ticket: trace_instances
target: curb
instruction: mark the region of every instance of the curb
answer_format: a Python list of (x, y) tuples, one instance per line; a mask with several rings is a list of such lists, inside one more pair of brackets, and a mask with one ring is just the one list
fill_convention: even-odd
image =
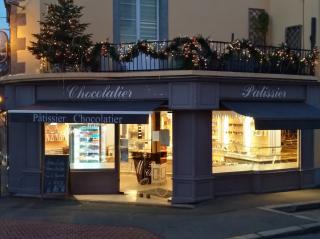
[(320, 231), (320, 222), (315, 222), (317, 223), (302, 224), (297, 226), (293, 226), (276, 229), (263, 231), (258, 232), (249, 234), (242, 235), (228, 238), (226, 239), (248, 239), (269, 238), (279, 238), (287, 236), (298, 235), (311, 233), (315, 232)]
[(84, 203), (103, 203), (115, 205), (120, 205), (135, 206), (154, 207), (176, 208), (181, 209), (192, 209), (196, 208), (196, 206), (192, 204), (171, 204), (173, 203), (167, 204), (162, 204), (154, 202), (141, 202), (123, 201), (105, 200), (85, 199), (81, 199), (81, 200), (74, 198), (70, 197), (66, 199), (70, 201), (76, 201)]
[(297, 203), (293, 203), (278, 205), (272, 205), (260, 207), (258, 208), (265, 209), (270, 210), (270, 209), (274, 211), (289, 213), (293, 213), (301, 211), (319, 209), (320, 207), (320, 201), (318, 200), (314, 201)]

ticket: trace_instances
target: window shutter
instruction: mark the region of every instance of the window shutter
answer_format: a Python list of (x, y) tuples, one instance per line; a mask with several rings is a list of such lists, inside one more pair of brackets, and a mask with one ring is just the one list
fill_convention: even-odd
[(158, 15), (159, 17), (158, 8), (158, 0), (140, 0), (140, 39), (147, 40), (158, 40)]
[(168, 4), (168, 0), (159, 0), (159, 36), (159, 40), (168, 40)]
[(136, 0), (118, 0), (120, 1), (119, 6), (119, 24), (120, 38), (120, 42), (135, 42), (137, 38), (137, 32), (136, 25), (137, 17), (136, 4)]

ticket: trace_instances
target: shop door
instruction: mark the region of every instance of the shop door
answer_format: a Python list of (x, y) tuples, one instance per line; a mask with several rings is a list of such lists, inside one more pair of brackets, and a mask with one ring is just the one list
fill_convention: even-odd
[(0, 116), (0, 159), (1, 167), (0, 165), (1, 179), (1, 196), (4, 196), (8, 194), (8, 186), (7, 188), (8, 182), (8, 172), (7, 168), (8, 168), (7, 162), (8, 164), (7, 157), (7, 114), (5, 113), (1, 113)]
[(125, 194), (138, 197), (156, 198), (167, 201), (172, 195), (172, 161), (170, 137), (171, 123), (172, 115), (165, 112), (160, 113), (157, 112), (150, 116), (149, 124), (124, 124), (120, 125), (120, 150), (119, 164), (120, 174), (120, 190)]

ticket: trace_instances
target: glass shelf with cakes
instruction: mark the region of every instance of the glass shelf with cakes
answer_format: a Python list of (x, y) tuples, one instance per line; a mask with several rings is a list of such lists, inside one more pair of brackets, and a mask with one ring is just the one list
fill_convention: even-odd
[(72, 128), (74, 137), (73, 142), (74, 142), (73, 149), (73, 153), (75, 160), (79, 161), (79, 163), (90, 163), (99, 162), (100, 158), (100, 128), (99, 126), (91, 125), (83, 125), (81, 126), (71, 126)]
[(255, 126), (253, 118), (237, 114), (237, 113), (229, 111), (219, 111), (217, 112), (213, 112), (212, 123), (212, 149), (213, 171), (217, 172), (257, 170), (267, 170), (289, 168), (294, 168), (298, 167), (298, 131), (276, 130), (255, 130)]

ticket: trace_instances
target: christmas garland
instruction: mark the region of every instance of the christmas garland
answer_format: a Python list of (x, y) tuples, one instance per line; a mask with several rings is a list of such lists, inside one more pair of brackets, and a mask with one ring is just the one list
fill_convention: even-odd
[[(178, 37), (168, 42), (149, 42), (144, 40), (131, 44), (123, 44), (117, 45), (106, 42), (97, 43), (92, 49), (93, 63), (97, 60), (99, 56), (110, 57), (113, 61), (121, 63), (131, 62), (142, 53), (155, 59), (166, 60), (173, 57), (177, 61), (182, 61), (180, 69), (221, 70), (263, 72), (294, 74), (307, 74), (314, 72), (315, 63), (318, 58), (319, 52), (316, 47), (305, 56), (301, 55), (301, 50), (290, 49), (284, 44), (277, 48), (269, 47), (257, 47), (248, 40), (237, 40), (230, 43), (225, 47), (225, 43), (217, 43), (201, 36), (193, 37)], [(217, 44), (222, 44), (218, 50)], [(98, 62), (95, 63), (98, 67)]]
[(187, 37), (179, 37), (169, 42), (149, 42), (145, 40), (132, 44), (125, 44), (115, 45), (108, 42), (109, 41), (98, 43), (96, 44), (92, 51), (95, 53), (91, 54), (95, 57), (99, 56), (100, 54), (106, 57), (111, 57), (114, 61), (119, 62), (131, 62), (134, 58), (138, 57), (140, 53), (144, 54), (155, 59), (160, 59), (165, 60), (173, 56), (178, 57), (182, 56), (183, 62), (183, 68), (189, 69), (190, 68), (201, 68), (206, 67), (206, 62), (213, 53), (209, 45), (209, 40), (199, 36), (191, 38)]

